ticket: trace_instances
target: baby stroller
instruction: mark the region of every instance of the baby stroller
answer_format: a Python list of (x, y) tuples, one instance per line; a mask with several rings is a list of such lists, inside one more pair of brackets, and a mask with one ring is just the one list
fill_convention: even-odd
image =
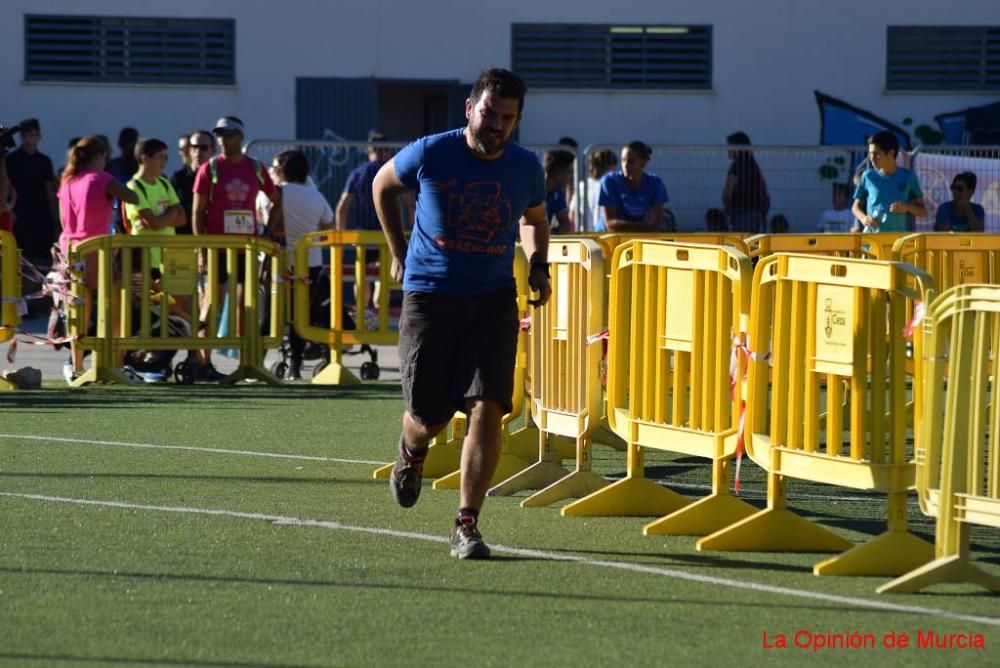
[[(321, 271), (312, 283), (309, 302), (310, 322), (326, 324), (330, 320), (330, 279), (327, 271)], [(270, 366), (270, 372), (279, 379), (287, 378), (294, 362), (295, 335), (293, 331), (294, 324), (289, 323), (289, 330), (278, 349), (281, 358)], [(360, 375), (362, 380), (378, 380), (380, 373), (377, 351), (368, 344), (364, 344), (358, 348), (346, 345), (342, 351), (343, 355), (367, 354), (369, 359), (361, 364)], [(302, 348), (301, 361), (318, 361), (312, 372), (313, 379), (330, 363), (331, 353), (328, 345), (309, 341), (301, 342)], [(356, 322), (350, 309), (344, 305), (342, 312), (342, 322), (345, 330), (352, 330), (356, 328)]]

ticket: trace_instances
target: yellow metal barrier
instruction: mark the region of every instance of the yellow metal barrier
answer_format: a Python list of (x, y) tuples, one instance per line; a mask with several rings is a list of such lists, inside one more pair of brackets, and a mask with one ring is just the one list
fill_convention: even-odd
[(749, 348), (758, 361), (750, 363), (746, 423), (747, 453), (768, 472), (767, 509), (697, 541), (698, 550), (799, 551), (838, 551), (852, 547), (845, 539), (792, 513), (786, 507), (786, 479), (795, 478), (856, 489), (880, 491), (888, 495), (888, 532), (813, 567), (816, 575), (896, 575), (931, 560), (933, 547), (907, 530), (906, 495), (914, 480), (914, 466), (907, 456), (906, 368), (906, 298), (927, 301), (933, 289), (929, 275), (902, 263), (777, 254), (760, 260), (754, 276)]
[(862, 258), (869, 253), (862, 235), (849, 233), (839, 234), (822, 234), (763, 234), (749, 237), (746, 241), (751, 258), (761, 258), (778, 252), (816, 254), (839, 257)]
[(598, 233), (594, 236), (604, 249), (606, 258), (611, 258), (613, 253), (618, 246), (632, 240), (649, 240), (670, 241), (680, 243), (690, 243), (731, 246), (745, 254), (749, 254), (745, 235), (737, 233), (715, 233), (705, 232), (683, 233)]
[(870, 259), (893, 260), (892, 253), (893, 244), (899, 239), (910, 234), (905, 232), (881, 232), (872, 234), (862, 234), (862, 242), (866, 257)]
[[(519, 334), (514, 373), (514, 389), (511, 412), (502, 418), (502, 443), (500, 459), (490, 484), (496, 484), (529, 466), (538, 440), (538, 429), (530, 425), (512, 432), (512, 424), (525, 412), (526, 378), (529, 356), (526, 332), (522, 330)], [(460, 484), (460, 465), (462, 444), (467, 431), (467, 418), (464, 413), (456, 412), (445, 432), (434, 438), (431, 442), (422, 475), (427, 478), (437, 478), (433, 484), (434, 489), (457, 489)], [(514, 256), (513, 270), (517, 288), (517, 311), (522, 314), (528, 312), (527, 261), (521, 251), (517, 250)], [(375, 469), (373, 475), (375, 479), (388, 478), (391, 472), (392, 462)]]
[[(5, 231), (0, 231), (0, 344), (11, 340), (15, 337), (16, 327), (21, 323), (17, 305), (21, 297), (21, 286), (19, 268), (20, 258), (15, 238), (12, 233)], [(15, 389), (15, 384), (0, 378), (0, 389)]]
[(1000, 591), (1000, 578), (985, 573), (970, 562), (969, 548), (970, 524), (1000, 528), (1000, 397), (997, 393), (1000, 385), (990, 368), (1000, 352), (1000, 287), (967, 284), (944, 291), (929, 308), (924, 327), (928, 354), (924, 362), (924, 421), (917, 438), (916, 485), (921, 511), (937, 518), (934, 560), (880, 587), (878, 593), (912, 593), (934, 584), (948, 582), (971, 582), (995, 592)]
[[(73, 382), (73, 387), (95, 382), (131, 383), (120, 371), (118, 361), (126, 350), (148, 349), (155, 350), (239, 349), (239, 368), (222, 382), (229, 383), (251, 378), (274, 384), (281, 383), (262, 367), (266, 349), (279, 346), (284, 330), (284, 291), (277, 279), (265, 286), (261, 280), (261, 264), (268, 267), (272, 277), (282, 277), (285, 269), (285, 252), (271, 240), (231, 235), (201, 236), (138, 236), (116, 235), (96, 237), (72, 245), (68, 260), (74, 280), (72, 288), (76, 303), (69, 306), (69, 334), (77, 338), (77, 346), (93, 352), (92, 367)], [(241, 308), (231, 307), (228, 314), (228, 337), (216, 336), (214, 331), (224, 301), (220, 290), (208, 290), (204, 300), (208, 307), (208, 336), (198, 337), (199, 278), (196, 252), (208, 249), (205, 286), (221, 286), (221, 270), (225, 267), (231, 277), (236, 275), (242, 257), (244, 294)], [(86, 289), (81, 268), (87, 263), (97, 264), (98, 286), (94, 308), (97, 318), (96, 336), (87, 336), (82, 305)], [(187, 332), (171, 331), (170, 317), (160, 317), (156, 335), (151, 324), (154, 314), (163, 315), (178, 307), (182, 299), (188, 304)], [(261, 334), (261, 289), (269, 289), (271, 305), (266, 335)], [(229, 305), (238, 305), (237, 280), (227, 281)], [(154, 293), (152, 271), (155, 267), (161, 271), (160, 290)], [(151, 262), (151, 252), (157, 250), (163, 261), (158, 267)], [(243, 335), (237, 334), (240, 309), (244, 320)], [(134, 322), (133, 312), (137, 312), (139, 323)]]
[[(303, 339), (325, 344), (330, 347), (331, 361), (311, 382), (319, 384), (354, 384), (361, 382), (342, 364), (343, 346), (348, 345), (398, 345), (398, 330), (390, 329), (390, 299), (392, 290), (399, 290), (401, 286), (390, 277), (391, 257), (384, 234), (376, 231), (330, 231), (307, 233), (297, 243), (294, 250), (297, 276), (293, 277), (294, 319), (293, 325)], [(330, 320), (328, 328), (310, 323), (310, 286), (307, 280), (309, 263), (308, 256), (310, 248), (324, 248), (330, 251)], [(344, 306), (345, 274), (353, 278), (357, 313), (355, 330), (345, 329), (343, 318)], [(381, 286), (378, 298), (378, 328), (370, 329), (365, 317), (365, 306), (368, 302), (369, 279), (377, 280)], [(369, 277), (366, 256), (366, 248), (376, 248), (379, 256), (377, 274)], [(354, 250), (355, 258), (352, 272), (346, 271), (345, 255), (348, 250)]]
[[(617, 248), (613, 259), (609, 323), (608, 419), (613, 430), (627, 442), (627, 477), (563, 508), (563, 515), (609, 516), (613, 515), (668, 516), (645, 527), (647, 533), (704, 533), (724, 522), (749, 515), (754, 509), (728, 496), (726, 468), (735, 453), (738, 418), (738, 396), (730, 391), (730, 365), (733, 333), (743, 330), (749, 305), (750, 259), (731, 248), (633, 239)], [(713, 461), (713, 494), (688, 512), (688, 499), (644, 477), (643, 447), (705, 456)]]
[[(538, 426), (538, 459), (534, 464), (490, 489), (490, 496), (508, 495), (526, 489), (542, 490), (522, 501), (522, 507), (544, 506), (563, 499), (584, 496), (606, 485), (606, 480), (591, 471), (591, 438), (603, 415), (603, 392), (600, 376), (602, 349), (600, 339), (588, 344), (588, 337), (602, 333), (606, 325), (605, 268), (600, 245), (593, 240), (556, 237), (550, 242), (548, 255), (552, 276), (552, 294), (547, 306), (533, 310), (530, 334), (530, 354), (532, 415)], [(573, 440), (576, 469), (571, 473), (560, 464), (565, 455), (557, 445), (560, 436)]]

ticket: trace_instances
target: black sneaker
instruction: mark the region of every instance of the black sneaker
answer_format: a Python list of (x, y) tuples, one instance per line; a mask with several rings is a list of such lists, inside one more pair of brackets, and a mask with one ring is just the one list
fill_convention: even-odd
[(420, 495), (423, 465), (427, 455), (428, 450), (411, 454), (401, 441), (399, 447), (399, 452), (390, 476), (390, 488), (397, 503), (401, 506), (406, 508), (414, 506)]
[(479, 531), (476, 520), (471, 517), (462, 517), (457, 521), (450, 535), (451, 556), (461, 559), (488, 559), (491, 553), (490, 548), (485, 544)]
[(297, 363), (293, 361), (288, 368), (285, 374), (285, 380), (302, 380), (301, 369), (301, 362)]
[(195, 367), (195, 380), (199, 382), (212, 383), (221, 383), (227, 376), (217, 370), (213, 364), (209, 363)]

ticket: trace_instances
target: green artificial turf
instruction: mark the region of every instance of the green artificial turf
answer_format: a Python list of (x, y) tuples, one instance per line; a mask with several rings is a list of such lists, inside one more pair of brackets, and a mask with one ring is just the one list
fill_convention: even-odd
[[(0, 492), (158, 506), (139, 510), (0, 495), (0, 664), (13, 666), (158, 665), (258, 666), (761, 665), (996, 665), (1000, 650), (1000, 598), (962, 584), (938, 587), (923, 595), (878, 596), (873, 591), (888, 578), (817, 578), (810, 567), (826, 555), (696, 552), (692, 537), (643, 537), (641, 518), (563, 518), (557, 508), (521, 509), (518, 498), (489, 498), (480, 525), (492, 544), (541, 551), (539, 555), (499, 550), (490, 562), (471, 563), (452, 560), (445, 541), (457, 503), (457, 492), (430, 489), (429, 480), (415, 509), (395, 507), (384, 481), (373, 480), (371, 464), (26, 439), (13, 434), (377, 461), (392, 459), (402, 405), (397, 385), (368, 384), (349, 388), (173, 387), (60, 389), (0, 394), (0, 483)], [(791, 508), (857, 541), (883, 530), (884, 496), (796, 482), (790, 484)], [(992, 618), (992, 623), (948, 619), (934, 614), (871, 609), (849, 601), (819, 600), (672, 577), (678, 572)], [(646, 456), (649, 474), (695, 498), (709, 482), (707, 461), (650, 451)], [(764, 649), (761, 637), (800, 631), (874, 633), (878, 649)], [(885, 649), (883, 635), (927, 631), (983, 633), (987, 650)], [(977, 563), (1000, 574), (1000, 534), (979, 528), (972, 535)], [(595, 469), (606, 475), (623, 475), (624, 453), (595, 445)], [(764, 474), (749, 462), (744, 467), (743, 498), (763, 504)], [(933, 523), (910, 504), (914, 531), (933, 540)], [(263, 514), (265, 518), (171, 511), (167, 508)], [(621, 563), (655, 567), (655, 573), (624, 570)], [(388, 529), (420, 535), (376, 534), (358, 528)]]

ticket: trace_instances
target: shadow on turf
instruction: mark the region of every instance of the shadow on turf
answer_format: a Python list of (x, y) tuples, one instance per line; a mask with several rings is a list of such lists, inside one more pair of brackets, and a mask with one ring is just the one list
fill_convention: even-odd
[[(61, 388), (47, 388), (42, 390), (5, 393), (0, 396), (0, 407), (7, 411), (51, 412), (55, 410), (82, 408), (106, 408), (119, 409), (131, 404), (144, 406), (152, 403), (159, 407), (170, 404), (204, 403), (208, 401), (242, 398), (260, 401), (299, 399), (328, 399), (379, 400), (400, 398), (400, 386), (393, 384), (363, 384), (348, 386), (326, 386), (306, 384), (274, 387), (261, 384), (232, 386), (214, 385), (199, 385), (187, 386), (164, 384), (134, 388), (120, 387), (98, 387), (81, 389)], [(246, 410), (246, 404), (230, 405), (213, 405), (213, 410), (225, 409)]]
[(299, 664), (271, 663), (251, 663), (206, 661), (202, 659), (192, 660), (156, 658), (117, 657), (97, 656), (79, 656), (63, 654), (55, 654), (0, 652), (0, 659), (9, 659), (19, 661), (83, 663), (91, 664), (96, 662), (101, 663), (129, 665), (150, 665), (205, 666), (215, 668), (307, 668)]
[(680, 562), (684, 565), (711, 568), (750, 569), (770, 570), (800, 573), (809, 568), (799, 565), (739, 560), (705, 554), (692, 555), (661, 552), (646, 552), (602, 550), (592, 550), (569, 548), (559, 548), (547, 547), (545, 551), (588, 555), (618, 557), (623, 558), (651, 558), (663, 560), (669, 562)]
[[(398, 591), (464, 595), (505, 596), (607, 603), (640, 604), (692, 604), (710, 606), (718, 605), (717, 601), (675, 598), (668, 593), (661, 597), (638, 597), (521, 590), (499, 590), (407, 584), (344, 582), (328, 580), (305, 580), (262, 578), (198, 574), (152, 573), (116, 571), (0, 567), (0, 573), (10, 574), (45, 575), (144, 579), (158, 581), (178, 581), (262, 585), (269, 586), (296, 586)], [(753, 608), (763, 608), (848, 611), (853, 614), (862, 613), (882, 614), (882, 611), (849, 607), (757, 602), (751, 603), (730, 602), (726, 605)], [(483, 564), (499, 561), (534, 561), (533, 557), (521, 557), (495, 555)], [(205, 664), (203, 665), (240, 666), (256, 664)], [(551, 563), (551, 559), (536, 559)], [(6, 656), (0, 652), (0, 658)]]

